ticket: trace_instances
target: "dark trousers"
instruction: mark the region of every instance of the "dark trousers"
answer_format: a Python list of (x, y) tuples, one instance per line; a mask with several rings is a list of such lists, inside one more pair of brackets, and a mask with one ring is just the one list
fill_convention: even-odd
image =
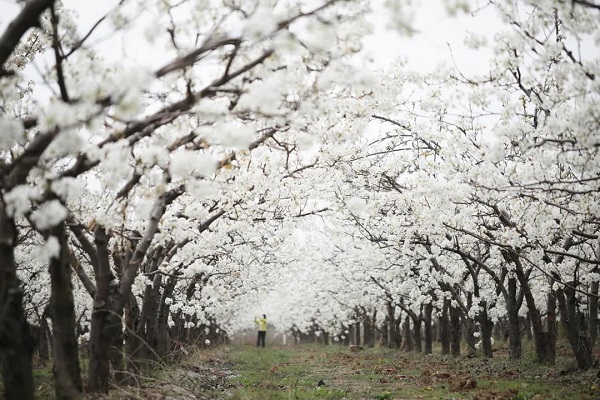
[(257, 347), (260, 346), (265, 347), (265, 345), (266, 331), (258, 331)]

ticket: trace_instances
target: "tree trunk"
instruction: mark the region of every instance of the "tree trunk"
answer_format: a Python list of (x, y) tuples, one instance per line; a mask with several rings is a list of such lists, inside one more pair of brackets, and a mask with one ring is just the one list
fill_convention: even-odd
[(460, 355), (461, 328), (460, 313), (460, 308), (450, 307), (450, 333), (451, 341), (450, 339), (451, 354), (456, 357)]
[(117, 385), (121, 385), (126, 381), (128, 376), (127, 371), (127, 366), (125, 361), (124, 346), (123, 319), (123, 314), (124, 310), (113, 310), (111, 312), (113, 316), (118, 317), (119, 318), (110, 318), (110, 324), (106, 325), (106, 329), (110, 332), (110, 337), (109, 352), (108, 354), (110, 367), (113, 372), (113, 377), (114, 381)]
[[(126, 307), (124, 313), (125, 335), (124, 333), (125, 347), (125, 357), (126, 367), (128, 371), (136, 373), (139, 372), (139, 356), (140, 349), (144, 348), (143, 341), (137, 333), (137, 324), (140, 318), (140, 310), (135, 297), (132, 292), (130, 295), (130, 301)], [(130, 381), (129, 376), (126, 380)]]
[(354, 345), (356, 342), (356, 337), (355, 339), (356, 333), (355, 325), (353, 324), (351, 324), (348, 328), (349, 334), (348, 332), (347, 337), (349, 342), (348, 345)]
[(549, 343), (549, 350), (551, 359), (556, 359), (556, 343), (558, 336), (558, 324), (556, 318), (556, 294), (552, 287), (552, 282), (551, 284), (550, 291), (547, 296), (547, 319), (546, 319), (548, 335)]
[(351, 338), (351, 329), (350, 329), (346, 326), (342, 324), (342, 325), (341, 329), (343, 338), (342, 339), (342, 344), (347, 347), (352, 343)]
[(159, 311), (160, 291), (162, 280), (162, 274), (157, 274), (153, 280), (153, 286), (149, 294), (147, 301), (149, 305), (147, 314), (145, 344), (146, 350), (154, 352), (157, 346), (157, 338), (159, 334), (159, 324), (157, 323)]
[(355, 345), (359, 346), (362, 344), (361, 339), (361, 324), (358, 320), (355, 324)]
[(413, 336), (411, 333), (411, 326), (410, 324), (411, 318), (407, 315), (404, 322), (403, 326), (405, 341), (405, 351), (410, 352), (414, 351), (414, 345)]
[(591, 341), (592, 349), (595, 343), (598, 331), (598, 304), (599, 282), (597, 281), (592, 282), (590, 291), (592, 296), (589, 296), (589, 311), (589, 329)]
[(400, 319), (396, 320), (395, 317), (395, 306), (390, 302), (388, 302), (387, 306), (389, 334), (389, 340), (388, 345), (389, 347), (399, 349), (401, 346), (401, 340), (402, 340), (399, 329)]
[(49, 345), (50, 339), (50, 328), (44, 314), (40, 319), (40, 330), (38, 342), (38, 354), (41, 362), (45, 362), (49, 360), (50, 356), (50, 349)]
[(140, 347), (136, 357), (145, 359), (152, 358), (156, 355), (157, 339), (159, 329), (159, 311), (160, 291), (162, 280), (162, 274), (156, 273), (165, 256), (163, 247), (159, 247), (154, 253), (152, 257), (152, 262), (148, 273), (153, 275), (151, 285), (146, 285), (142, 302), (142, 306), (139, 319), (136, 327), (136, 331), (140, 342)]
[(391, 342), (390, 327), (391, 323), (388, 316), (386, 316), (383, 322), (382, 328), (381, 331), (381, 340), (380, 342), (381, 346), (385, 347), (390, 348), (392, 347)]
[(115, 318), (110, 308), (110, 284), (112, 277), (108, 255), (108, 238), (103, 227), (96, 228), (95, 239), (98, 255), (98, 271), (95, 278), (97, 289), (94, 297), (93, 308), (91, 319), (91, 327), (89, 347), (89, 365), (87, 382), (88, 386), (88, 392), (94, 392), (107, 393), (109, 388), (109, 378), (110, 374), (109, 353), (112, 336), (115, 332), (111, 329), (116, 323)]
[[(477, 340), (474, 334), (475, 332), (475, 320), (467, 315), (465, 317), (465, 337), (469, 353), (470, 354), (476, 354), (476, 344)], [(472, 299), (473, 295), (469, 292), (467, 295), (467, 309), (471, 309), (472, 305)]]
[(525, 334), (525, 339), (526, 337), (527, 341), (531, 341), (533, 339), (531, 325), (530, 316), (528, 312), (525, 317), (520, 317), (521, 325), (523, 326), (523, 330)]
[(492, 345), (491, 340), (494, 323), (489, 319), (487, 309), (487, 303), (484, 301), (481, 302), (482, 311), (479, 315), (480, 331), (480, 344), (482, 356), (488, 358), (493, 358)]
[(419, 315), (419, 317), (413, 318), (413, 323), (414, 327), (413, 328), (414, 334), (413, 339), (414, 337), (414, 351), (419, 352), (419, 353), (423, 351), (422, 340), (421, 327), (422, 323), (422, 319)]
[(433, 304), (429, 303), (424, 306), (424, 327), (425, 345), (425, 349), (424, 354), (432, 354), (432, 346), (433, 342), (432, 333), (432, 318)]
[[(573, 351), (579, 368), (583, 370), (589, 370), (593, 365), (593, 360), (591, 340), (587, 326), (584, 312), (580, 311), (577, 303), (576, 292), (574, 288), (568, 287), (564, 289), (567, 299), (568, 327), (568, 334), (571, 345)], [(576, 281), (573, 285), (575, 287)]]
[(156, 320), (156, 345), (155, 349), (159, 357), (162, 357), (166, 355), (170, 346), (169, 343), (168, 321), (170, 310), (166, 300), (171, 298), (177, 281), (174, 277), (169, 277), (162, 294), (158, 307), (158, 317)]
[(372, 337), (373, 333), (372, 326), (372, 322), (367, 313), (365, 312), (363, 315), (363, 321), (364, 339), (363, 337), (365, 347), (367, 347), (371, 348), (372, 346), (373, 339)]
[(439, 333), (442, 349), (442, 355), (446, 355), (450, 354), (450, 327), (449, 314), (450, 300), (444, 299), (442, 314), (439, 321), (440, 327), (440, 335)]
[(511, 359), (519, 359), (522, 354), (521, 336), (519, 326), (519, 317), (518, 313), (519, 311), (517, 301), (517, 280), (513, 277), (508, 279), (508, 295), (506, 300), (507, 304), (508, 323), (509, 357)]
[(555, 359), (553, 353), (550, 347), (550, 336), (548, 332), (544, 332), (540, 313), (535, 304), (535, 300), (532, 293), (524, 273), (519, 259), (516, 257), (516, 274), (520, 284), (528, 307), (534, 335), (536, 355), (540, 362), (544, 363), (555, 364)]
[(14, 249), (17, 239), (17, 233), (15, 223), (6, 213), (4, 202), (0, 198), (0, 365), (4, 385), (4, 398), (9, 399), (18, 399), (29, 400), (34, 398), (34, 389), (32, 369), (32, 359), (34, 343), (24, 312), (22, 303), (23, 297), (23, 292), (16, 274), (16, 266), (14, 256)]
[(375, 344), (375, 334), (376, 328), (375, 328), (377, 313), (378, 312), (374, 311), (371, 317), (366, 311), (364, 314), (364, 338), (365, 346), (369, 348), (374, 348)]
[(82, 386), (78, 346), (76, 334), (76, 322), (71, 273), (65, 228), (64, 222), (51, 229), (50, 234), (58, 239), (60, 246), (58, 258), (52, 258), (49, 265), (49, 269), (51, 281), (51, 292), (49, 308), (50, 317), (52, 322), (53, 338), (52, 342), (53, 356), (53, 371), (56, 382), (56, 397), (60, 399), (73, 399), (81, 396)]

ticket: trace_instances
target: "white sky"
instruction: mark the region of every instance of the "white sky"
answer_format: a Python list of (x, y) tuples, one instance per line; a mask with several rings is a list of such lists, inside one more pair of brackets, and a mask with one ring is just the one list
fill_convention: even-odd
[(491, 7), (487, 9), (479, 11), (475, 17), (462, 13), (455, 16), (450, 16), (445, 6), (446, 0), (429, 0), (415, 1), (413, 18), (411, 22), (415, 34), (411, 36), (401, 35), (390, 29), (389, 13), (383, 5), (383, 0), (372, 0), (374, 12), (371, 18), (375, 30), (374, 34), (365, 39), (366, 48), (373, 52), (377, 63), (383, 67), (387, 67), (399, 56), (406, 58), (409, 66), (424, 71), (431, 71), (441, 62), (451, 60), (451, 56), (448, 44), (452, 47), (456, 63), (463, 72), (469, 73), (482, 72), (487, 66), (491, 52), (475, 51), (466, 48), (463, 44), (466, 32), (473, 32), (486, 36), (489, 43), (493, 38), (494, 34), (502, 28), (501, 23)]
[[(466, 73), (481, 72), (487, 65), (489, 54), (467, 50), (463, 45), (465, 33), (469, 31), (485, 34), (490, 41), (494, 34), (501, 26), (493, 10), (484, 10), (478, 13), (476, 19), (464, 14), (450, 17), (444, 5), (446, 1), (442, 0), (413, 1), (415, 11), (411, 23), (416, 33), (410, 37), (400, 35), (390, 27), (389, 12), (383, 4), (385, 0), (372, 0), (373, 13), (370, 17), (376, 31), (364, 40), (365, 48), (372, 52), (374, 64), (382, 69), (390, 66), (398, 55), (407, 59), (409, 66), (426, 71), (434, 69), (441, 60), (450, 60), (449, 43), (452, 47), (457, 65)], [(145, 32), (129, 32), (125, 43), (114, 40), (105, 40), (99, 45), (109, 49), (118, 46), (119, 50), (126, 48), (127, 57), (154, 69), (160, 67), (162, 60), (155, 54), (158, 49), (140, 47), (139, 43)], [(94, 23), (109, 10), (117, 4), (118, 0), (89, 1), (73, 0), (62, 0), (66, 8), (73, 9), (79, 13), (78, 23), (81, 35), (85, 34)], [(22, 7), (14, 0), (0, 0), (0, 32), (2, 32)], [(105, 32), (110, 32), (110, 22), (105, 21), (92, 38), (95, 43)]]

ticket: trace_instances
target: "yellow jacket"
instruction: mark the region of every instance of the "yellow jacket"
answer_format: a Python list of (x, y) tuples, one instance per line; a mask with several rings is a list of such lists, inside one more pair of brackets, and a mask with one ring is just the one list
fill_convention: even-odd
[(260, 331), (267, 331), (267, 319), (265, 318), (256, 318), (255, 321), (256, 325), (257, 324), (259, 332)]

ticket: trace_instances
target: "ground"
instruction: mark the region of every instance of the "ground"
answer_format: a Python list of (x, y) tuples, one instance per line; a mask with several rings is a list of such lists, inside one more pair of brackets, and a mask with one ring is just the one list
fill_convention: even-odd
[[(305, 345), (271, 346), (264, 349), (246, 345), (238, 345), (196, 350), (175, 364), (154, 365), (133, 379), (137, 386), (115, 387), (108, 396), (87, 396), (86, 399), (168, 399), (194, 400), (217, 399), (246, 400), (307, 399), (456, 399), (490, 400), (561, 399), (600, 399), (600, 381), (595, 370), (579, 372), (571, 359), (561, 357), (556, 366), (541, 366), (528, 356), (516, 362), (507, 359), (501, 348), (492, 360), (463, 356), (457, 358), (437, 355), (424, 355), (379, 348), (367, 349), (354, 353), (345, 347), (335, 346)], [(36, 371), (38, 398), (53, 399), (51, 373), (47, 367)]]
[(501, 356), (491, 360), (463, 357), (455, 358), (432, 355), (427, 356), (384, 349), (369, 349), (353, 354), (347, 348), (314, 346), (289, 346), (260, 349), (249, 347), (230, 348), (228, 354), (233, 363), (237, 375), (236, 379), (240, 386), (231, 391), (233, 399), (442, 399), (506, 400), (513, 399), (591, 399), (600, 397), (595, 371), (577, 372), (572, 364), (560, 362), (556, 367), (542, 367), (529, 358), (514, 363)]

